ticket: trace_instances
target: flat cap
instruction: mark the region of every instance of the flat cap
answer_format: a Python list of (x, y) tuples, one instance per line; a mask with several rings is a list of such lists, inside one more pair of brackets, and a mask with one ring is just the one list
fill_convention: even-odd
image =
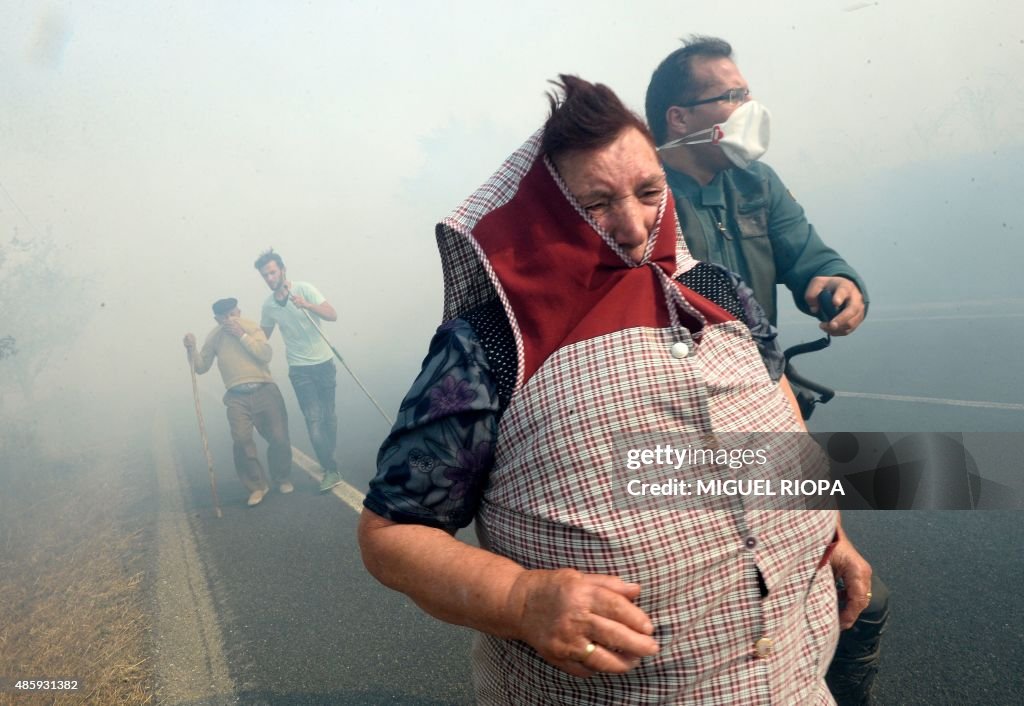
[(237, 299), (233, 298), (225, 298), (217, 301), (212, 305), (212, 309), (215, 316), (222, 316), (228, 314), (237, 307)]

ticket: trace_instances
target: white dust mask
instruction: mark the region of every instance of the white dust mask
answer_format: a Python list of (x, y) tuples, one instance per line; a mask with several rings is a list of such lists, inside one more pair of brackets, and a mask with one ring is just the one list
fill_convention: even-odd
[(762, 104), (754, 100), (748, 100), (735, 109), (726, 121), (671, 141), (658, 147), (660, 151), (683, 145), (710, 144), (719, 146), (727, 157), (738, 167), (746, 168), (765, 153), (769, 144), (770, 130), (770, 113)]

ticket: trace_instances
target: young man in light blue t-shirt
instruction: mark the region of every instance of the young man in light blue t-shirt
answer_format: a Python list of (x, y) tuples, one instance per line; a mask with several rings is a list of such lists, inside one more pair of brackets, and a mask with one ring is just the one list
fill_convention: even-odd
[(312, 284), (286, 280), (286, 271), (282, 258), (271, 249), (261, 255), (255, 262), (255, 266), (272, 292), (262, 306), (261, 326), (268, 340), (276, 326), (280, 327), (285, 344), (290, 378), (296, 394), (316, 456), (325, 473), (319, 489), (324, 493), (342, 481), (334, 456), (337, 436), (337, 419), (335, 411), (336, 372), (333, 351), (311, 322), (310, 317), (332, 322), (337, 320), (337, 311)]

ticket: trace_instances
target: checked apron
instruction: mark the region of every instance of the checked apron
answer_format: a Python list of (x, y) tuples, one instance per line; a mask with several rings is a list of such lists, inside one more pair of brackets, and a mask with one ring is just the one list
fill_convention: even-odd
[[(495, 461), (476, 521), (482, 545), (531, 569), (574, 568), (584, 572), (614, 575), (642, 586), (636, 604), (652, 618), (660, 652), (624, 675), (599, 674), (580, 680), (549, 665), (527, 644), (480, 635), (474, 648), (474, 682), (480, 704), (641, 704), (652, 703), (747, 704), (833, 703), (823, 680), (839, 632), (832, 570), (820, 561), (837, 525), (833, 511), (774, 510), (740, 497), (722, 497), (702, 506), (681, 508), (630, 501), (624, 490), (626, 449), (657, 440), (680, 447), (711, 434), (731, 432), (795, 432), (802, 428), (785, 397), (770, 379), (747, 327), (716, 305), (671, 279), (696, 265), (678, 234), (669, 194), (642, 264), (631, 263), (576, 204), (550, 163), (539, 155), (539, 132), (436, 230), (445, 274), (445, 319), (454, 318), (495, 297), (502, 302), (516, 341), (519, 368), (515, 392), (500, 422)], [(803, 446), (791, 451), (793, 464), (812, 462)]]

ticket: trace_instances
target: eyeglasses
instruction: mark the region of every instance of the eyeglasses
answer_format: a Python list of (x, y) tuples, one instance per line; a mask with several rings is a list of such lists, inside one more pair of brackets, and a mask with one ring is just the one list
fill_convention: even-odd
[(718, 96), (699, 100), (684, 104), (680, 104), (677, 106), (687, 108), (710, 103), (726, 101), (732, 104), (741, 103), (749, 97), (750, 93), (749, 88), (733, 88)]

